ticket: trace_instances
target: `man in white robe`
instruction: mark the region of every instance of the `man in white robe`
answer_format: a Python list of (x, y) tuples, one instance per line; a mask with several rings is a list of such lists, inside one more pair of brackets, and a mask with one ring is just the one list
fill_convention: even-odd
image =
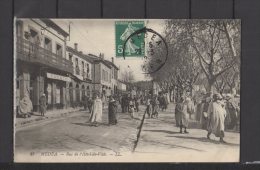
[(223, 108), (222, 96), (219, 94), (214, 94), (213, 98), (213, 102), (211, 103), (210, 103), (208, 111), (209, 117), (208, 115), (209, 119), (207, 130), (208, 128), (208, 133), (207, 138), (210, 139), (210, 137), (211, 133), (215, 134), (216, 137), (220, 137), (220, 142), (225, 143), (227, 143), (223, 140), (224, 136), (224, 132), (225, 124), (224, 125), (226, 115), (226, 111), (224, 107)]
[(98, 126), (98, 124), (102, 122), (102, 116), (103, 112), (102, 101), (97, 94), (94, 98), (94, 101), (93, 102), (91, 115), (89, 121), (90, 119), (90, 121), (93, 125)]

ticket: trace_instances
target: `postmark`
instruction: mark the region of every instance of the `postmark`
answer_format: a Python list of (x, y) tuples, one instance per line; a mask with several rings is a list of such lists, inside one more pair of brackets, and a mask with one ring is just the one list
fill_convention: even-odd
[(128, 43), (133, 39), (137, 39), (141, 36), (140, 35), (144, 34), (145, 42), (145, 52), (143, 57), (144, 61), (142, 65), (141, 65), (143, 73), (146, 74), (150, 74), (154, 73), (162, 68), (165, 64), (167, 60), (168, 56), (168, 46), (163, 36), (154, 30), (150, 28), (149, 28), (144, 27), (138, 30), (137, 30), (130, 35), (129, 36), (125, 41), (123, 47), (123, 54), (124, 60), (126, 57), (128, 52), (127, 51)]
[(129, 38), (129, 36), (138, 30), (144, 28), (144, 21), (117, 21), (115, 22), (116, 42), (116, 56), (119, 57), (123, 57), (123, 48), (125, 42), (127, 42), (125, 45), (125, 53), (124, 55), (127, 57), (143, 57), (145, 53), (145, 48), (144, 33), (141, 33), (134, 37)]

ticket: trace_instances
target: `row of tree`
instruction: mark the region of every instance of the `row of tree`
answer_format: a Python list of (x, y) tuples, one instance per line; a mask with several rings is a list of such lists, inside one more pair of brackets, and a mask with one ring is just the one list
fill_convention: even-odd
[[(169, 55), (165, 65), (159, 70), (149, 75), (152, 79), (158, 83), (163, 90), (173, 91), (171, 90), (176, 89), (179, 96), (188, 91), (192, 93), (195, 84), (200, 85), (205, 85), (206, 91), (209, 92), (214, 89), (221, 93), (228, 88), (230, 92), (238, 88), (240, 81), (240, 20), (167, 20), (165, 23), (164, 37), (168, 45), (168, 49)], [(154, 62), (159, 58), (164, 56), (165, 52), (162, 48), (160, 52), (155, 56), (150, 57), (150, 63)]]

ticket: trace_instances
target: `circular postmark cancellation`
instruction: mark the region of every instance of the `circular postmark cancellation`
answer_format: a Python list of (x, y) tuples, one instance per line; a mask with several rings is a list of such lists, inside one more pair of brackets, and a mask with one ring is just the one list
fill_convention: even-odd
[(145, 51), (141, 48), (135, 48), (134, 50), (137, 55), (139, 55), (143, 54), (144, 63), (141, 66), (144, 74), (151, 74), (161, 69), (165, 64), (167, 60), (168, 56), (168, 46), (164, 38), (157, 32), (150, 28), (144, 27), (132, 33), (126, 38), (124, 42), (123, 47), (122, 55), (124, 59), (128, 56), (127, 53), (129, 49), (129, 44), (134, 44), (136, 40), (144, 38), (145, 40)]

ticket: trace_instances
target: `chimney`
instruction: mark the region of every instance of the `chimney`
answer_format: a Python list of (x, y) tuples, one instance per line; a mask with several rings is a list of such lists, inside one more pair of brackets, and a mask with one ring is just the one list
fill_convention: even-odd
[(74, 48), (77, 52), (78, 50), (78, 43), (74, 43)]
[(113, 64), (114, 62), (114, 57), (111, 58), (112, 62)]
[(102, 53), (101, 52), (99, 56), (103, 61), (104, 57), (104, 54)]

